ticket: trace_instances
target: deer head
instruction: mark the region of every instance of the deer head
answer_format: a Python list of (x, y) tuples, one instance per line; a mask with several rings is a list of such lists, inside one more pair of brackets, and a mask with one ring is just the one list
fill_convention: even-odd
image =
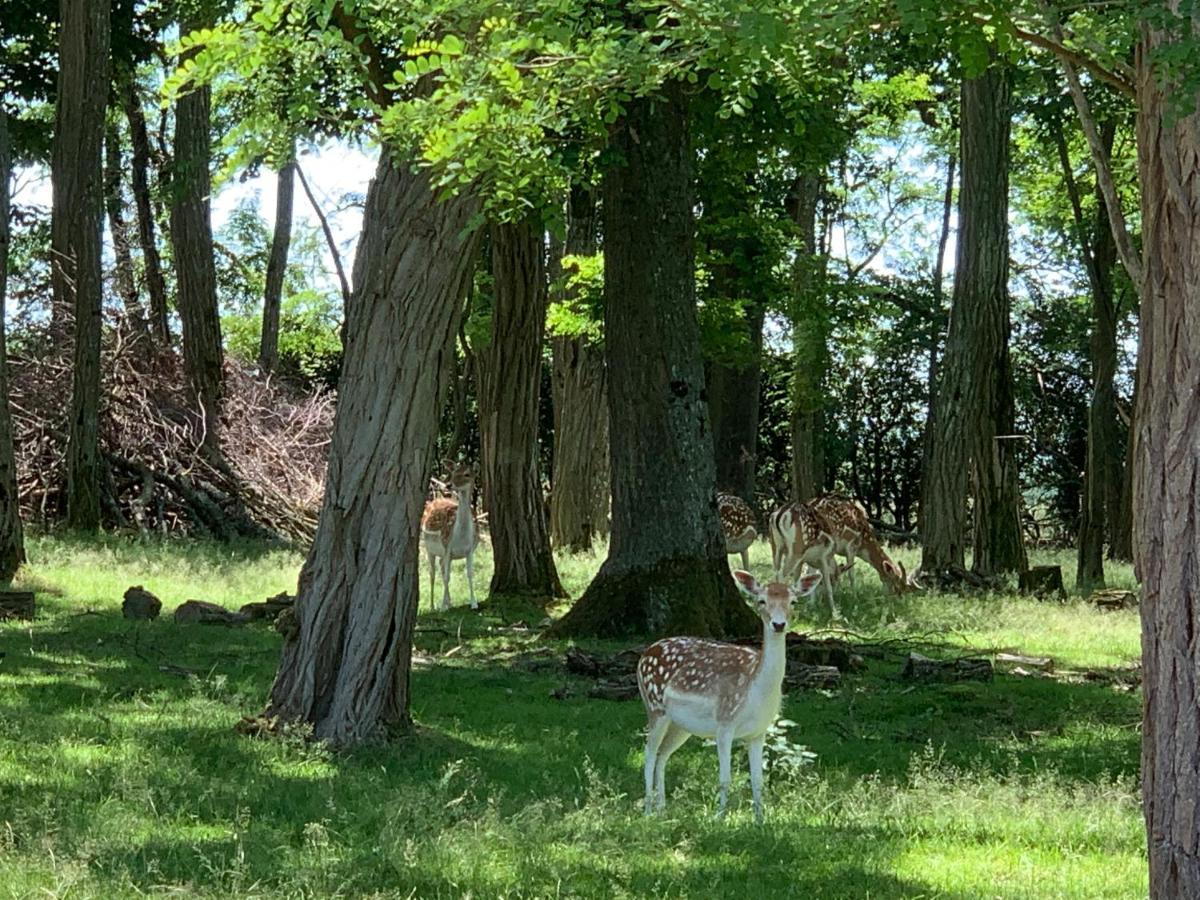
[(795, 600), (812, 593), (822, 578), (819, 571), (802, 576), (792, 586), (775, 581), (763, 586), (748, 572), (739, 569), (732, 573), (740, 590), (758, 614), (764, 625), (777, 633), (784, 633), (791, 626)]
[(925, 589), (918, 581), (919, 569), (910, 575), (906, 571), (902, 563), (886, 559), (882, 566), (882, 573), (891, 592), (897, 595)]

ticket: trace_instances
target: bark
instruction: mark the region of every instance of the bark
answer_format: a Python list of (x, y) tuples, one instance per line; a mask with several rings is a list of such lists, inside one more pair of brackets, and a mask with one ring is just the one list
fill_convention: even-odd
[(952, 152), (948, 156), (937, 257), (934, 262), (932, 281), (933, 308), (929, 334), (927, 387), (928, 409), (922, 443), (922, 472), (928, 471), (931, 459), (933, 436), (936, 432), (936, 410), (940, 368), (939, 346), (946, 319), (944, 309), (944, 261), (950, 234), (957, 169), (957, 156)]
[(116, 292), (120, 297), (128, 320), (135, 332), (144, 332), (146, 325), (138, 294), (134, 273), (128, 227), (124, 219), (124, 200), (122, 188), (122, 175), (123, 163), (119, 131), (114, 122), (110, 121), (105, 132), (104, 190), (106, 211), (114, 255)]
[(823, 485), (822, 433), (824, 398), (824, 376), (829, 364), (829, 327), (827, 302), (820, 285), (823, 261), (818, 255), (816, 219), (821, 183), (820, 175), (809, 173), (796, 177), (788, 205), (793, 221), (799, 230), (800, 244), (793, 275), (794, 308), (791, 315), (794, 364), (791, 393), (792, 407), (791, 427), (792, 441), (792, 494), (795, 501), (807, 500), (820, 493)]
[[(220, 454), (220, 411), (223, 389), (222, 352), (210, 207), (211, 178), (210, 87), (203, 86), (180, 98), (176, 103), (174, 150), (171, 190), (171, 228), (177, 284), (177, 303), (180, 315), (185, 372), (202, 418), (204, 448), (214, 455)], [(189, 22), (180, 26), (184, 34), (201, 26), (205, 23)]]
[[(1109, 559), (1128, 562), (1133, 562), (1133, 455), (1134, 433), (1131, 425), (1126, 430), (1125, 455), (1125, 463), (1120, 488), (1119, 500), (1115, 512), (1110, 518), (1110, 530)], [(1136, 410), (1138, 399), (1138, 381), (1135, 373), (1131, 407)]]
[[(1158, 69), (1157, 59), (1175, 59), (1200, 28), (1200, 14), (1189, 12), (1163, 32), (1145, 24), (1137, 55), (1138, 158), (1142, 198), (1144, 277), (1141, 291), (1137, 406), (1134, 421), (1135, 566), (1141, 587), (1143, 701), (1142, 788), (1152, 898), (1190, 898), (1200, 896), (1200, 697), (1197, 680), (1200, 664), (1200, 494), (1200, 209), (1200, 107), (1192, 91)], [(1169, 3), (1169, 11), (1179, 15), (1177, 3)]]
[(493, 596), (520, 594), (543, 600), (566, 595), (559, 581), (551, 549), (538, 464), (537, 423), (541, 374), (541, 356), (547, 300), (544, 242), (541, 227), (527, 221), (493, 227), (491, 234), (491, 255), (494, 290), (491, 340), (479, 355), (481, 392), (479, 397), (481, 450), (484, 476), (484, 496), (493, 550), (494, 569), (490, 591)]
[(728, 567), (716, 509), (715, 468), (704, 387), (694, 292), (694, 233), (688, 109), (682, 85), (670, 83), (659, 98), (636, 98), (628, 104), (625, 117), (614, 126), (611, 141), (617, 162), (603, 174), (603, 205), (605, 246), (605, 346), (609, 383), (613, 526), (608, 557), (582, 598), (550, 631), (557, 635), (627, 635), (633, 633), (717, 635), (754, 631), (754, 617), (738, 598)]
[[(1092, 390), (1088, 413), (1086, 459), (1078, 543), (1076, 584), (1083, 593), (1105, 586), (1103, 566), (1104, 546), (1109, 517), (1116, 514), (1122, 489), (1121, 452), (1114, 383), (1117, 364), (1117, 326), (1113, 287), (1113, 272), (1116, 261), (1116, 251), (1107, 218), (1103, 193), (1097, 187), (1097, 217), (1091, 228), (1091, 239), (1083, 214), (1081, 199), (1073, 175), (1065, 137), (1059, 128), (1055, 134), (1065, 184), (1072, 208), (1082, 257), (1092, 293), (1092, 327), (1089, 344), (1092, 373)], [(1108, 122), (1102, 129), (1102, 144), (1106, 155), (1110, 153), (1115, 135), (1115, 122)]]
[(133, 77), (124, 77), (118, 82), (127, 120), (129, 124), (132, 153), (131, 166), (131, 187), (137, 211), (138, 236), (150, 306), (150, 323), (152, 336), (160, 346), (168, 346), (171, 340), (166, 290), (155, 230), (155, 217), (149, 185), (151, 147), (145, 119)]
[(273, 372), (278, 364), (278, 349), (282, 295), (291, 237), (296, 164), (294, 160), (289, 160), (278, 172), (275, 220), (266, 276), (262, 329), (259, 356), (259, 366), (264, 375)]
[(742, 366), (730, 366), (714, 363), (709, 366), (707, 385), (710, 414), (712, 425), (718, 489), (735, 494), (750, 503), (754, 503), (760, 399), (761, 361), (765, 308), (756, 302), (746, 310), (745, 322), (750, 338), (750, 361)]
[(12, 426), (7, 375), (6, 322), (6, 294), (10, 236), (10, 189), (12, 166), (6, 109), (0, 103), (0, 583), (8, 584), (25, 559), (22, 522), (20, 516)]
[(101, 463), (98, 440), (102, 300), (101, 243), (103, 212), (102, 148), (108, 84), (110, 2), (106, 0), (63, 0), (54, 143), (52, 153), (52, 253), (53, 317), (59, 321), (69, 314), (74, 316), (73, 374), (68, 446), (67, 524), (72, 528), (92, 531), (100, 526)]
[(285, 643), (267, 714), (312, 725), (314, 736), (342, 745), (364, 740), (390, 728), (409, 726), (409, 683), (413, 628), (419, 600), (419, 525), (429, 473), (432, 469), (445, 357), (453, 352), (453, 343), (479, 236), (465, 231), (478, 206), (467, 196), (438, 202), (426, 176), (393, 164), (385, 151), (369, 192), (354, 273), (355, 289), (347, 309), (346, 351), (319, 527), (300, 578), (295, 611), (297, 629)]
[(963, 82), (959, 157), (962, 168), (954, 294), (927, 472), (924, 479), (921, 515), (924, 572), (942, 573), (963, 565), (966, 533), (966, 503), (970, 471), (974, 473), (974, 572), (979, 575), (1025, 569), (1026, 563), (1020, 525), (1015, 443), (1012, 439), (1014, 404), (1008, 345), (1009, 327), (1007, 202), (1010, 89), (1007, 71), (997, 65), (983, 75)]
[[(586, 336), (574, 337), (555, 337), (552, 341), (552, 382), (555, 438), (550, 517), (553, 545), (575, 553), (590, 551), (594, 539), (602, 539), (608, 535), (609, 496), (609, 464), (607, 382), (603, 348)], [(565, 253), (578, 256), (593, 256), (598, 250), (595, 198), (590, 190), (577, 186), (572, 189), (568, 210), (568, 225)]]

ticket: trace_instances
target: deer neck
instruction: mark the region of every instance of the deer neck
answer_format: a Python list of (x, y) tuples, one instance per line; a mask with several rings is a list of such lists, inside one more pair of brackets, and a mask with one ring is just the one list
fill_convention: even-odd
[(474, 524), (471, 508), (471, 490), (468, 488), (458, 494), (458, 501), (452, 531), (452, 540), (463, 538), (471, 534)]
[(780, 692), (786, 665), (786, 642), (787, 632), (775, 632), (768, 621), (763, 628), (763, 643), (754, 677), (754, 686), (773, 692)]
[(872, 566), (881, 576), (885, 576), (884, 565), (885, 561), (891, 561), (889, 556), (885, 553), (879, 543), (871, 535), (863, 535), (860, 540), (862, 548), (865, 552), (868, 560)]

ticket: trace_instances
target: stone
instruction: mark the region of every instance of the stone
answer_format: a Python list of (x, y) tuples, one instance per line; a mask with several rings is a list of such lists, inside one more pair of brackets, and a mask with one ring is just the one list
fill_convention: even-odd
[(160, 615), (162, 605), (161, 600), (152, 593), (144, 589), (141, 585), (129, 587), (124, 593), (124, 598), (122, 606), (122, 613), (125, 618), (137, 620), (153, 620)]

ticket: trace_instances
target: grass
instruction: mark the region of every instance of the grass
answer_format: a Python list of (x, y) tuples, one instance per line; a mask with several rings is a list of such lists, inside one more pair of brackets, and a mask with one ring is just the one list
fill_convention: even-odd
[[(280, 637), (263, 626), (229, 629), (126, 622), (118, 614), (122, 591), (142, 583), (171, 607), (193, 597), (234, 606), (294, 587), (299, 556), (263, 547), (38, 538), (23, 581), (39, 591), (40, 617), (0, 628), (0, 897), (492, 897), (1120, 898), (1146, 895), (1144, 837), (1137, 793), (1139, 697), (1110, 679), (1138, 658), (1139, 626), (1134, 612), (1099, 613), (1073, 599), (1062, 605), (1008, 597), (887, 597), (865, 567), (838, 600), (859, 640), (919, 646), (930, 655), (1009, 650), (1054, 657), (1061, 668), (1094, 670), (1097, 680), (998, 675), (994, 682), (913, 687), (897, 679), (900, 653), (873, 658), (837, 692), (793, 694), (784, 701), (791, 746), (781, 744), (768, 777), (767, 825), (752, 825), (744, 759), (736, 759), (734, 811), (724, 824), (712, 821), (716, 768), (714, 749), (693, 740), (671, 761), (666, 815), (641, 817), (641, 705), (585, 699), (580, 685), (553, 664), (563, 648), (500, 626), (527, 610), (432, 613), (424, 600), (413, 679), (413, 709), (420, 731), (410, 738), (338, 755), (296, 739), (257, 742), (232, 732), (240, 716), (260, 712), (276, 665)], [(600, 556), (559, 560), (564, 584), (577, 596), (600, 561)], [(475, 586), (484, 595), (491, 563), (484, 555)], [(457, 602), (467, 595), (458, 563), (451, 589)], [(815, 607), (801, 629), (830, 628)], [(757, 546), (751, 568), (766, 574), (767, 550)], [(817, 754), (811, 765), (797, 766), (796, 744)], [(549, 697), (565, 683), (576, 688), (566, 701)]]

